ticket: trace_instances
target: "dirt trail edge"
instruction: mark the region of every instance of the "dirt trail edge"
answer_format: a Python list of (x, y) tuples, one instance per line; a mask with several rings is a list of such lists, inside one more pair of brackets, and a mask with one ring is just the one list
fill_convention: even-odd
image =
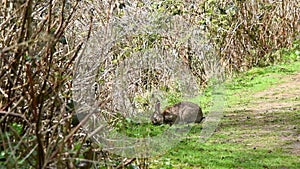
[(222, 131), (229, 136), (231, 142), (244, 144), (246, 146), (250, 146), (254, 148), (261, 147), (267, 148), (271, 152), (275, 149), (282, 149), (282, 150), (300, 157), (300, 71), (294, 74), (285, 76), (282, 80), (283, 82), (273, 87), (263, 91), (255, 93), (250, 96), (252, 98), (249, 103), (232, 107), (228, 111), (224, 117), (225, 121), (223, 125), (228, 125), (231, 131)]

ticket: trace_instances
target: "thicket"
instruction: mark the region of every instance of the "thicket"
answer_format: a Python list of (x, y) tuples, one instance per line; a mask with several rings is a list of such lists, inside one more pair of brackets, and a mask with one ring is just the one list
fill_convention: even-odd
[[(77, 90), (72, 88), (74, 76), (81, 77), (73, 72), (95, 57), (97, 62), (89, 67), (96, 76), (93, 80), (96, 84), (95, 90), (100, 109), (104, 110), (105, 116), (113, 125), (120, 107), (111, 105), (115, 99), (125, 95), (112, 87), (123, 74), (118, 74), (117, 70), (127, 70), (126, 83), (126, 88), (129, 92), (128, 97), (136, 97), (130, 103), (139, 102), (143, 106), (151, 105), (142, 95), (149, 90), (161, 87), (170, 93), (176, 93), (177, 87), (171, 79), (174, 70), (188, 70), (196, 80), (197, 85), (205, 85), (214, 74), (223, 78), (224, 74), (230, 75), (234, 71), (244, 71), (254, 66), (265, 66), (281, 60), (282, 55), (275, 52), (282, 48), (293, 48), (299, 51), (299, 45), (293, 43), (299, 38), (300, 22), (299, 0), (263, 1), (264, 0), (250, 1), (225, 0), (197, 1), (168, 0), (162, 1), (120, 1), (114, 0), (109, 2), (97, 1), (36, 1), (32, 0), (14, 1), (3, 0), (0, 5), (0, 161), (0, 165), (9, 168), (68, 168), (97, 166), (116, 167), (120, 168), (135, 161), (141, 167), (147, 168), (148, 162), (144, 159), (123, 159), (87, 144), (86, 135), (81, 135), (82, 131), (79, 124), (72, 124), (72, 118), (74, 114), (72, 103), (72, 91)], [(130, 67), (122, 68), (122, 63), (128, 60), (137, 65), (132, 59), (146, 56), (158, 63), (156, 69), (147, 66), (135, 67), (139, 71), (132, 73)], [(170, 65), (173, 61), (182, 63), (179, 68), (174, 68)], [(93, 75), (78, 80), (84, 81)], [(174, 94), (175, 99), (180, 96)]]

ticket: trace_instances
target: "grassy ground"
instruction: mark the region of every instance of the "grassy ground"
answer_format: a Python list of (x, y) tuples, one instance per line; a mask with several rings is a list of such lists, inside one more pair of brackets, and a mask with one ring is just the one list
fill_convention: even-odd
[[(201, 126), (194, 126), (187, 138), (183, 140), (170, 150), (161, 156), (152, 158), (150, 168), (250, 168), (300, 168), (300, 61), (284, 64), (262, 68), (255, 68), (243, 74), (228, 80), (225, 84), (226, 88), (226, 107), (221, 121), (213, 136), (205, 142), (199, 142), (199, 134), (201, 130)], [(205, 113), (209, 110), (210, 99), (205, 96), (210, 96), (209, 91), (203, 96), (201, 101), (204, 105)]]
[[(211, 169), (228, 168), (270, 168), (287, 169), (300, 168), (300, 61), (261, 68), (254, 68), (249, 71), (227, 80), (224, 84), (226, 102), (222, 118), (213, 134), (206, 142), (200, 141), (199, 136), (203, 128), (202, 124), (192, 124), (190, 132), (180, 141), (168, 150), (157, 156), (146, 159), (146, 163), (150, 162), (148, 167), (154, 169), (158, 168), (162, 169), (183, 168), (213, 168)], [(116, 128), (118, 132), (124, 133), (129, 137), (136, 137), (136, 138), (160, 136), (165, 130), (176, 131), (172, 129), (168, 125), (156, 126), (149, 124), (138, 124), (130, 122)], [(196, 102), (200, 101), (206, 118), (211, 113), (210, 108), (212, 104), (212, 92), (210, 88), (200, 97), (192, 99)], [(14, 126), (17, 131), (21, 130), (19, 126)], [(135, 163), (127, 167), (135, 168)]]

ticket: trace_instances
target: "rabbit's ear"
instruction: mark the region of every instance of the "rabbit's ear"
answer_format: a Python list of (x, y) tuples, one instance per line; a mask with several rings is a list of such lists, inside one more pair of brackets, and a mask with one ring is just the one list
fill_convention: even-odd
[(155, 106), (155, 112), (160, 113), (160, 101), (157, 99)]

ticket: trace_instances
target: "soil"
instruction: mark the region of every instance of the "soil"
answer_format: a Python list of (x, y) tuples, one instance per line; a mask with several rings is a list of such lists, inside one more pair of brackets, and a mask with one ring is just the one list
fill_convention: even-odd
[[(281, 80), (284, 82), (264, 91), (252, 94), (252, 98), (250, 102), (245, 105), (239, 105), (235, 107), (231, 107), (225, 115), (226, 121), (228, 121), (221, 125), (236, 125), (242, 128), (240, 130), (227, 132), (228, 136), (234, 140), (228, 140), (231, 142), (236, 142), (243, 143), (247, 146), (250, 146), (254, 148), (261, 147), (267, 147), (271, 153), (275, 148), (279, 148), (290, 153), (300, 156), (300, 83), (300, 72), (286, 76)], [(236, 135), (231, 137), (230, 135)]]
[(259, 111), (263, 111), (267, 110), (271, 111), (275, 111), (278, 109), (283, 109), (298, 110), (300, 107), (300, 72), (294, 75), (287, 76), (282, 80), (286, 81), (284, 83), (270, 89), (255, 94), (252, 96), (256, 99), (254, 103), (256, 104), (256, 108), (255, 110)]

